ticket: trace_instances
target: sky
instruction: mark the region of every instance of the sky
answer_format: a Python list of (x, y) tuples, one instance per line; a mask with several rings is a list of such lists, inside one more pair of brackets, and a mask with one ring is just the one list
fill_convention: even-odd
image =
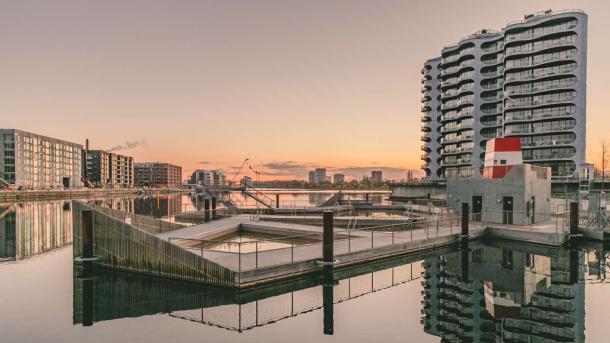
[(320, 166), (358, 179), (375, 168), (383, 170), (386, 178), (404, 179), (407, 169), (420, 169), (421, 67), (426, 59), (439, 55), (442, 47), (454, 44), (462, 37), (484, 28), (498, 29), (528, 13), (551, 8), (555, 10), (580, 8), (589, 14), (587, 128), (587, 160), (598, 163), (601, 140), (610, 140), (610, 121), (606, 108), (610, 75), (608, 36), (610, 32), (610, 1), (389, 1), (269, 0), (165, 1), (143, 0), (55, 1), (0, 0), (0, 128), (16, 128), (80, 143), (89, 137), (92, 148), (111, 149), (134, 157), (138, 161), (162, 161), (182, 165), (185, 178), (195, 169), (224, 168), (230, 176), (246, 157), (255, 171), (261, 172), (261, 179), (305, 179), (308, 170)]

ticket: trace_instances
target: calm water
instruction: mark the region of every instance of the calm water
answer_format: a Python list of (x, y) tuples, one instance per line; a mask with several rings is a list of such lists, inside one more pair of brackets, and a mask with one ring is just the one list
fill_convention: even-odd
[[(324, 286), (323, 275), (267, 288), (242, 293), (121, 273), (83, 271), (73, 266), (71, 246), (71, 216), (69, 202), (53, 202), (0, 205), (0, 276), (0, 342), (312, 342), (395, 342), (494, 341), (607, 342), (610, 332), (605, 310), (610, 307), (610, 286), (605, 283), (605, 251), (602, 245), (590, 244), (571, 250), (502, 242), (471, 243), (466, 254), (456, 248), (420, 256), (380, 262), (369, 266), (335, 273), (336, 285)], [(106, 205), (167, 218), (180, 211), (193, 209), (199, 204), (187, 195), (146, 199), (98, 199)], [(297, 194), (295, 201), (310, 201)]]

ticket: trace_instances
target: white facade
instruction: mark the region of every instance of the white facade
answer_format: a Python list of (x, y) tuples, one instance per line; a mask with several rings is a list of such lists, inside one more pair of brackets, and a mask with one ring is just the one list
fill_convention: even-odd
[[(484, 30), (460, 40), (457, 44), (443, 49), (440, 57), (427, 61), (423, 70), (424, 114), (423, 159), (427, 162), (422, 166), (430, 179), (446, 176), (448, 169), (454, 175), (482, 167), (486, 142), (493, 137), (520, 136), (524, 162), (551, 168), (553, 177), (573, 176), (585, 161), (586, 145), (586, 111), (587, 15), (581, 11), (547, 12), (525, 16), (524, 20), (510, 24), (498, 32)], [(435, 102), (438, 98), (436, 91), (440, 91), (440, 109)], [(434, 120), (440, 114), (440, 121)]]

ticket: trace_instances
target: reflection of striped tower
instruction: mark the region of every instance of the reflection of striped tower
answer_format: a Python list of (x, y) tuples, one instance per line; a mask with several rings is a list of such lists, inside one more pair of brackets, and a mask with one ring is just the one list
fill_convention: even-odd
[(514, 165), (523, 164), (520, 141), (520, 137), (510, 137), (508, 138), (495, 138), (488, 141), (486, 147), (483, 177), (487, 179), (503, 178)]

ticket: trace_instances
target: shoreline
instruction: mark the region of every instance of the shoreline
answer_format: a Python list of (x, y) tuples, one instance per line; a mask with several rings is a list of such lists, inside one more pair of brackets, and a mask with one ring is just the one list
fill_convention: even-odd
[[(87, 189), (65, 190), (46, 190), (12, 191), (0, 191), (0, 202), (15, 202), (28, 201), (51, 200), (94, 198), (95, 197), (118, 196), (137, 195), (142, 189), (134, 188), (130, 188), (128, 189)], [(177, 189), (147, 189), (143, 194), (151, 193), (155, 194), (182, 193), (189, 193), (185, 191)]]

